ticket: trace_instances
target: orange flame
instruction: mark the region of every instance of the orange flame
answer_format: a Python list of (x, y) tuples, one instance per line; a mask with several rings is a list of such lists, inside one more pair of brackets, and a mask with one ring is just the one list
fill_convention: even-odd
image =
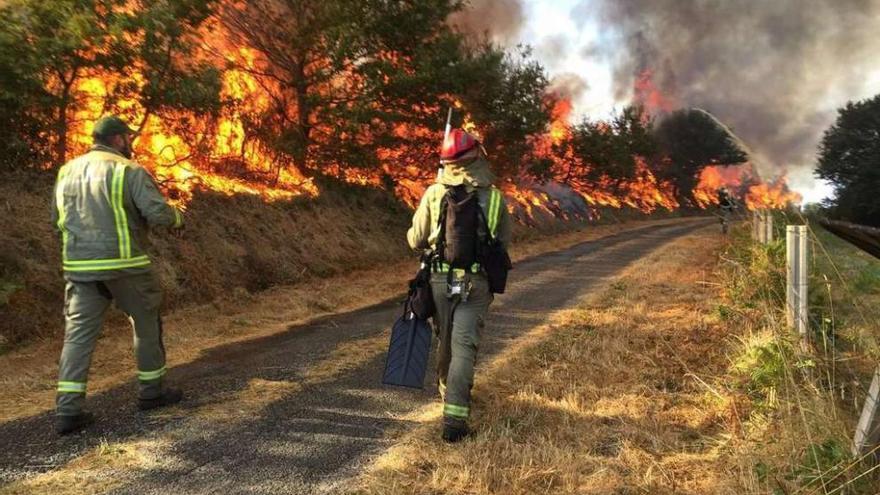
[[(269, 100), (253, 76), (240, 69), (229, 69), (223, 72), (221, 96), (227, 103), (221, 116), (216, 123), (192, 118), (184, 113), (167, 116), (150, 115), (137, 100), (124, 100), (117, 103), (114, 111), (129, 116), (131, 121), (140, 124), (135, 147), (136, 159), (152, 171), (174, 202), (184, 204), (190, 200), (195, 189), (201, 188), (230, 195), (237, 194), (258, 195), (269, 201), (290, 199), (300, 195), (316, 196), (319, 192), (313, 181), (292, 168), (277, 166), (275, 159), (254, 140), (247, 141), (244, 126), (244, 113), (256, 114), (268, 108)], [(80, 95), (80, 105), (72, 111), (72, 125), (69, 135), (71, 153), (83, 153), (91, 144), (91, 135), (95, 120), (109, 111), (105, 106), (114, 87), (122, 83), (134, 84), (139, 88), (143, 86), (144, 78), (140, 71), (134, 70), (126, 76), (98, 72), (80, 80), (74, 90)], [(171, 124), (176, 118), (194, 123), (204, 135), (214, 135), (207, 149), (196, 149), (201, 143), (193, 143), (192, 139), (177, 132)], [(227, 54), (227, 60), (237, 67), (253, 68), (257, 58), (254, 51), (242, 48)]]
[[(221, 69), (221, 110), (217, 116), (203, 116), (183, 111), (151, 113), (136, 98), (110, 103), (117, 87), (144, 88), (144, 71), (134, 66), (128, 74), (90, 73), (75, 86), (76, 106), (70, 112), (69, 152), (82, 153), (90, 146), (93, 121), (111, 111), (126, 115), (140, 130), (134, 149), (139, 160), (154, 173), (160, 184), (179, 205), (188, 203), (197, 189), (229, 194), (254, 194), (268, 201), (285, 200), (300, 196), (311, 197), (320, 193), (312, 178), (280, 158), (251, 133), (247, 124), (274, 107), (273, 92), (279, 89), (271, 79), (258, 76), (268, 64), (256, 49), (230, 45), (221, 26), (213, 25), (204, 29), (210, 44), (223, 47), (218, 56), (209, 51), (198, 55)], [(679, 207), (672, 185), (657, 179), (644, 159), (637, 156), (634, 178), (622, 182), (606, 176), (587, 181), (594, 164), (585, 163), (573, 152), (571, 119), (572, 103), (568, 98), (554, 98), (551, 114), (552, 120), (545, 132), (529, 139), (534, 157), (551, 162), (552, 180), (541, 185), (523, 177), (503, 185), (510, 210), (521, 222), (537, 222), (540, 215), (559, 218), (596, 217), (599, 207), (621, 208), (632, 207), (648, 214), (662, 208), (671, 211)], [(408, 149), (388, 146), (376, 148), (377, 167), (359, 169), (336, 163), (322, 164), (321, 172), (350, 183), (393, 189), (399, 199), (415, 208), (428, 185), (434, 180), (436, 151), (431, 144), (422, 149)], [(650, 110), (671, 110), (675, 103), (654, 87), (651, 71), (644, 72), (636, 83), (636, 98)], [(748, 205), (773, 205), (791, 197), (783, 181), (768, 185), (752, 183), (746, 201)], [(403, 142), (441, 143), (442, 133), (417, 124), (404, 123), (395, 125), (390, 133)], [(729, 179), (714, 180), (709, 167), (693, 195), (702, 208), (712, 204), (718, 185)], [(474, 134), (481, 132), (460, 101), (454, 104), (464, 114), (463, 127)], [(411, 109), (424, 117), (442, 115), (441, 109), (424, 105)], [(331, 84), (344, 84), (335, 80)]]
[(634, 101), (644, 107), (648, 114), (665, 113), (670, 112), (679, 106), (676, 101), (659, 90), (654, 83), (654, 71), (651, 69), (646, 69), (639, 74), (634, 83)]
[(764, 182), (759, 179), (751, 164), (746, 164), (737, 166), (707, 166), (701, 172), (699, 183), (692, 193), (698, 207), (705, 209), (718, 204), (718, 191), (723, 187), (727, 188), (730, 194), (743, 202), (749, 210), (764, 209), (782, 209), (801, 202), (802, 198), (799, 194), (788, 189), (784, 176), (778, 177), (769, 183)]

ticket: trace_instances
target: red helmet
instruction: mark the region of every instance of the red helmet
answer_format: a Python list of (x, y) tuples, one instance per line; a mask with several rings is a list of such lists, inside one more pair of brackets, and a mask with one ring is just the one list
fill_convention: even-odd
[(472, 135), (460, 129), (453, 129), (446, 138), (443, 143), (441, 151), (441, 160), (450, 161), (454, 161), (460, 158), (468, 152), (476, 148), (479, 144), (478, 140)]

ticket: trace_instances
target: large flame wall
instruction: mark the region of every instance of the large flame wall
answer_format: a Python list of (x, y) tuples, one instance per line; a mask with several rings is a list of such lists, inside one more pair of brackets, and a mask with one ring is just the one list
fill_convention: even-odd
[[(127, 75), (95, 73), (81, 79), (75, 88), (78, 103), (70, 110), (69, 154), (81, 153), (90, 146), (93, 121), (110, 110), (122, 114), (140, 128), (135, 150), (138, 160), (152, 170), (160, 184), (178, 204), (185, 205), (198, 188), (229, 194), (254, 194), (271, 201), (318, 195), (320, 191), (311, 178), (289, 163), (284, 163), (256, 138), (248, 135), (246, 122), (263, 114), (272, 104), (272, 81), (259, 79), (260, 58), (258, 52), (245, 47), (227, 47), (212, 51), (213, 63), (222, 69), (221, 109), (218, 115), (204, 116), (183, 112), (148, 113), (136, 99), (114, 99), (114, 88), (124, 85), (142, 87), (144, 76), (135, 68)], [(673, 210), (679, 207), (672, 185), (657, 178), (642, 157), (636, 157), (636, 169), (633, 177), (625, 182), (606, 177), (589, 181), (563, 176), (560, 172), (548, 183), (536, 183), (525, 175), (504, 180), (502, 185), (512, 212), (522, 221), (534, 220), (536, 211), (563, 218), (596, 216), (598, 207), (632, 207), (648, 214), (659, 209)], [(396, 194), (410, 206), (415, 206), (435, 175), (436, 163), (410, 163), (400, 157), (418, 155), (393, 149), (377, 149), (381, 165), (378, 169), (360, 170), (333, 163), (321, 164), (320, 171), (349, 182), (375, 186), (387, 186), (385, 179), (391, 177)], [(726, 186), (740, 192), (748, 208), (783, 207), (798, 198), (785, 188), (784, 178), (769, 184), (762, 183), (743, 168), (706, 167), (693, 196), (697, 205), (704, 209), (717, 203), (717, 188)], [(556, 99), (551, 123), (546, 133), (530, 138), (535, 157), (552, 161), (554, 170), (561, 171), (573, 167), (586, 171), (591, 164), (581, 163), (571, 149), (570, 100)], [(398, 137), (418, 136), (424, 141), (440, 143), (442, 136), (426, 128), (401, 124), (394, 131)], [(650, 78), (639, 81), (638, 94), (666, 110), (671, 103), (650, 86)], [(478, 133), (479, 125), (465, 116), (465, 127)], [(421, 150), (421, 156), (434, 156), (436, 150)], [(440, 109), (423, 109), (440, 115)]]

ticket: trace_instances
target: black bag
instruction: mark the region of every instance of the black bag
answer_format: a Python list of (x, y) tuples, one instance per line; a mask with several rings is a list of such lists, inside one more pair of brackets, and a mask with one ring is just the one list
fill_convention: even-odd
[(439, 221), (440, 229), (437, 242), (437, 251), (441, 261), (453, 268), (470, 270), (473, 265), (478, 262), (480, 218), (482, 211), (476, 192), (467, 192), (465, 186), (459, 185), (448, 189), (442, 201)]
[(417, 317), (412, 312), (405, 309), (404, 314), (399, 317), (392, 329), (382, 382), (383, 384), (401, 386), (422, 389), (429, 361), (431, 342), (433, 338), (433, 334), (427, 321)]

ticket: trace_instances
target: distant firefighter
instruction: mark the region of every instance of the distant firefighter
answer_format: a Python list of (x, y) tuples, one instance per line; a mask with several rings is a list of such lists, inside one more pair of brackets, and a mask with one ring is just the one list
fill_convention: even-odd
[(60, 360), (57, 393), (57, 432), (63, 435), (82, 429), (91, 423), (95, 417), (83, 409), (90, 363), (105, 313), (112, 301), (129, 316), (134, 332), (134, 346), (138, 369), (140, 409), (147, 410), (179, 402), (183, 395), (180, 390), (162, 387), (166, 363), (159, 309), (163, 292), (151, 267), (151, 261), (139, 242), (149, 227), (159, 226), (181, 228), (183, 224), (182, 212), (167, 204), (150, 173), (131, 160), (134, 132), (119, 117), (111, 116), (97, 120), (93, 131), (94, 145), (87, 153), (70, 161), (60, 169), (54, 189), (53, 222), (61, 235), (63, 272), (66, 283), (65, 296), (65, 340)]
[(729, 229), (729, 224), (732, 218), (733, 212), (736, 207), (736, 203), (726, 187), (721, 187), (718, 191), (718, 202), (719, 206), (720, 220), (722, 227), (722, 233), (726, 234)]

